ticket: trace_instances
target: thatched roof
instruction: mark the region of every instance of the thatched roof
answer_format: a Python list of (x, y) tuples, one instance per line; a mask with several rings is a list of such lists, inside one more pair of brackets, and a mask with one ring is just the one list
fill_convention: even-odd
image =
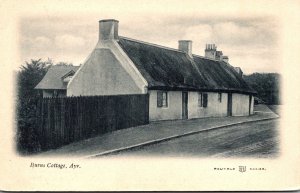
[(78, 70), (79, 66), (69, 66), (59, 65), (55, 65), (51, 67), (50, 68), (42, 80), (35, 88), (36, 89), (66, 89), (67, 85), (67, 84), (63, 82), (62, 78), (66, 75), (70, 73), (72, 71), (76, 72)]
[(123, 37), (120, 37), (118, 42), (121, 47), (133, 62), (141, 73), (148, 83), (148, 89), (185, 90), (214, 91), (229, 91), (245, 93), (255, 93), (255, 92), (234, 69), (235, 68), (226, 63), (194, 55), (192, 59), (185, 53), (176, 49), (169, 48)]

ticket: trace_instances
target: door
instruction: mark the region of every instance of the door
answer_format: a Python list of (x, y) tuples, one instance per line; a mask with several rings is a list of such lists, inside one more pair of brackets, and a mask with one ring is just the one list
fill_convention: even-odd
[(188, 92), (182, 92), (182, 119), (188, 119)]
[(249, 95), (249, 115), (251, 115), (251, 111), (252, 101), (252, 95)]
[(227, 110), (227, 116), (232, 116), (232, 93), (228, 93), (228, 97)]

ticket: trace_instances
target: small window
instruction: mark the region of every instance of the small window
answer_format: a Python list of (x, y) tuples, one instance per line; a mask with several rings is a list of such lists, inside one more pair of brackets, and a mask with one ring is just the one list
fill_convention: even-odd
[(208, 97), (207, 93), (198, 93), (198, 106), (201, 107), (207, 107), (208, 101)]
[(202, 96), (203, 100), (203, 107), (205, 107), (205, 109), (208, 105), (208, 94), (207, 93), (203, 93), (203, 98)]
[(58, 97), (58, 91), (57, 90), (53, 90), (53, 97)]
[(198, 93), (198, 105), (199, 107), (203, 107), (203, 102), (202, 100), (203, 96), (202, 98), (202, 93)]
[(218, 93), (218, 100), (221, 104), (222, 100), (222, 93)]
[(168, 93), (165, 91), (158, 91), (157, 94), (157, 107), (168, 107)]

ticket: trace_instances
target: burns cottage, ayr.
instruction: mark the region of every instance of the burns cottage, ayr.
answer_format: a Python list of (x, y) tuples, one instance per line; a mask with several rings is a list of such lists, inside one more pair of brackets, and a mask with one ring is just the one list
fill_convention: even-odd
[[(205, 57), (193, 54), (192, 51), (192, 41), (186, 40), (179, 40), (178, 49), (170, 48), (125, 37), (119, 36), (118, 31), (119, 21), (113, 20), (99, 20), (99, 39), (95, 48), (88, 57), (84, 64), (77, 69), (72, 69), (71, 73), (67, 72), (60, 77), (58, 81), (64, 82), (67, 96), (123, 95), (128, 94), (149, 94), (149, 121), (162, 120), (185, 119), (208, 117), (235, 116), (245, 116), (253, 114), (254, 97), (255, 91), (249, 87), (242, 77), (242, 71), (240, 68), (231, 66), (228, 62), (228, 57), (218, 50), (214, 44), (207, 44), (205, 50)], [(45, 82), (49, 71), (41, 82)], [(37, 88), (43, 90), (43, 87), (38, 85)]]

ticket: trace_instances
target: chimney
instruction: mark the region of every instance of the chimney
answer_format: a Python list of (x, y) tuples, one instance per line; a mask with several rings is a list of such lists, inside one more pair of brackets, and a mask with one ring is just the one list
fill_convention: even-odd
[(227, 63), (229, 62), (229, 60), (228, 56), (223, 56), (222, 55), (221, 60)]
[(235, 71), (242, 77), (243, 77), (243, 72), (241, 68), (239, 67), (234, 67)]
[(119, 21), (112, 19), (107, 19), (105, 20), (100, 20), (99, 23), (99, 40), (109, 40), (118, 39), (118, 25)]
[(184, 52), (188, 54), (188, 55), (192, 57), (192, 41), (190, 40), (179, 40), (178, 43), (178, 48), (179, 50)]
[(222, 60), (223, 55), (222, 51), (216, 51), (216, 54), (215, 59), (218, 60)]
[(205, 57), (213, 59), (216, 59), (217, 46), (216, 48), (215, 44), (206, 44), (205, 53)]

